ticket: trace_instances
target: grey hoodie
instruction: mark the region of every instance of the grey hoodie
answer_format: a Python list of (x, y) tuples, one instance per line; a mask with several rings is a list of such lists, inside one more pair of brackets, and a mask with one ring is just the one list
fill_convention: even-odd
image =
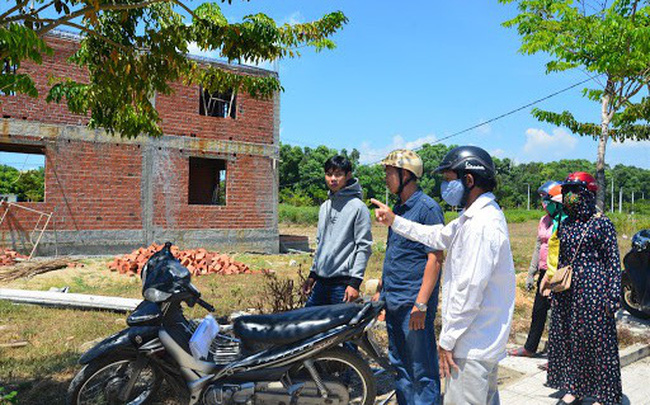
[(329, 193), (329, 199), (322, 204), (319, 211), (319, 216), (317, 236), (317, 246), (310, 275), (317, 280), (327, 279), (343, 282), (358, 289), (363, 279), (365, 270), (371, 253), (372, 242), (370, 212), (362, 200), (362, 190), (357, 179), (353, 179), (351, 183), (336, 193)]

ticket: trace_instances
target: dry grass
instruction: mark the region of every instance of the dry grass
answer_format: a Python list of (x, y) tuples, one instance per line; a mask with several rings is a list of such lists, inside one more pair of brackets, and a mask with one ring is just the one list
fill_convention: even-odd
[[(77, 370), (76, 362), (82, 351), (80, 345), (125, 328), (124, 315), (106, 312), (89, 312), (10, 304), (0, 300), (0, 343), (25, 340), (30, 343), (25, 347), (12, 349), (0, 349), (0, 384), (18, 390), (20, 404), (61, 404), (70, 379)], [(83, 260), (85, 267), (64, 269), (40, 275), (28, 280), (21, 280), (0, 284), (0, 288), (14, 288), (46, 290), (52, 287), (70, 286), (70, 292), (140, 298), (141, 286), (139, 278), (120, 275), (109, 271), (107, 265), (111, 258), (94, 258)], [(225, 276), (215, 275), (202, 276), (193, 280), (208, 301), (215, 305), (218, 315), (228, 315), (234, 311), (252, 307), (263, 290), (263, 274)], [(515, 315), (512, 333), (527, 332), (534, 295), (524, 290), (525, 278), (535, 240), (537, 221), (510, 224), (510, 237), (517, 274), (517, 288)], [(312, 264), (310, 254), (275, 255), (237, 254), (232, 258), (247, 264), (254, 269), (273, 269), (279, 277), (298, 279), (298, 269), (307, 272)], [(376, 224), (373, 228), (375, 243), (365, 279), (381, 277), (387, 229)], [(312, 226), (282, 225), (281, 234), (308, 235), (313, 248), (316, 228)], [(206, 311), (195, 307), (188, 314), (193, 317), (202, 317)], [(623, 333), (622, 342), (633, 342), (638, 338)], [(629, 249), (629, 242), (623, 240), (621, 249)]]

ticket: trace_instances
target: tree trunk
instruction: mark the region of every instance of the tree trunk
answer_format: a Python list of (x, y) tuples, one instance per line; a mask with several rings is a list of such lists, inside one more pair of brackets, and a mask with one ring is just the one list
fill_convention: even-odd
[(609, 136), (609, 128), (611, 120), (611, 116), (608, 110), (609, 110), (610, 95), (606, 91), (601, 101), (601, 132), (598, 143), (596, 169), (596, 179), (598, 186), (596, 197), (596, 202), (597, 208), (604, 213), (606, 179), (605, 181), (605, 157), (606, 147)]

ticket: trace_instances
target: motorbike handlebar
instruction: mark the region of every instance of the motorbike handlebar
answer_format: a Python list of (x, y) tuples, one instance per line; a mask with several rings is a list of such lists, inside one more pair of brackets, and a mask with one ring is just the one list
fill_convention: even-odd
[(210, 312), (214, 312), (215, 310), (215, 308), (211, 305), (203, 300), (199, 298), (198, 297), (197, 302), (198, 304), (205, 309)]

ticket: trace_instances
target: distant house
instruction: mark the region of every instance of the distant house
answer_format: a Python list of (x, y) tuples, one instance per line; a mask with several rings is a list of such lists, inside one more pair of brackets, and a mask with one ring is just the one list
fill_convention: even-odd
[[(48, 36), (47, 41), (54, 50), (53, 56), (45, 58), (42, 65), (23, 63), (21, 70), (30, 72), (37, 84), (40, 96), (36, 99), (21, 95), (1, 96), (0, 151), (41, 154), (45, 156), (45, 197), (43, 202), (23, 203), (26, 207), (54, 214), (39, 247), (40, 253), (53, 252), (56, 244), (59, 253), (103, 254), (127, 251), (135, 247), (169, 240), (184, 247), (204, 247), (225, 250), (244, 250), (276, 252), (279, 246), (277, 216), (277, 160), (279, 156), (279, 95), (270, 100), (257, 100), (246, 94), (228, 95), (209, 95), (199, 88), (174, 83), (175, 95), (156, 95), (155, 104), (162, 120), (163, 135), (159, 140), (141, 136), (136, 139), (123, 139), (87, 127), (87, 117), (71, 114), (64, 104), (49, 104), (45, 102), (49, 74), (84, 80), (86, 71), (65, 61), (78, 47), (79, 37), (60, 32)], [(0, 230), (2, 241), (16, 240), (10, 234), (32, 231), (39, 215), (25, 210), (10, 211)], [(243, 75), (273, 75), (277, 73), (257, 68), (207, 61)]]

